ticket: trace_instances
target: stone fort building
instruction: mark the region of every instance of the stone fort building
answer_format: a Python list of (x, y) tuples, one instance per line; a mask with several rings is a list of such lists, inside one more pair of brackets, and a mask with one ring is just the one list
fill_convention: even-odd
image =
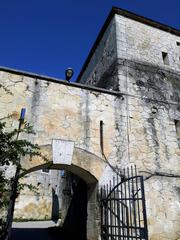
[[(101, 185), (109, 183), (116, 172), (128, 166), (136, 165), (139, 174), (144, 176), (147, 218), (149, 239), (154, 240), (176, 240), (180, 237), (179, 220), (180, 208), (179, 204), (180, 136), (180, 31), (160, 23), (118, 8), (113, 8), (99, 34), (75, 83), (1, 67), (0, 72), (0, 81), (12, 91), (13, 95), (8, 95), (0, 88), (0, 117), (8, 114), (13, 114), (8, 126), (13, 128), (17, 126), (19, 116), (18, 112), (23, 107), (27, 108), (26, 120), (33, 125), (36, 135), (31, 137), (32, 142), (38, 143), (51, 162), (51, 169), (67, 171), (69, 180), (77, 187), (78, 179), (82, 179), (84, 183), (79, 186), (78, 191), (82, 193), (81, 201), (75, 203), (76, 208), (88, 208), (84, 226), (88, 240), (100, 239), (100, 213), (98, 195), (98, 190)], [(49, 163), (44, 163), (42, 159), (37, 158), (30, 161), (23, 159), (23, 165), (30, 173), (46, 168)], [(63, 220), (66, 216), (68, 208), (63, 214)], [(87, 207), (82, 203), (87, 202)], [(23, 206), (26, 210), (29, 206)], [(101, 130), (103, 124), (103, 135)]]

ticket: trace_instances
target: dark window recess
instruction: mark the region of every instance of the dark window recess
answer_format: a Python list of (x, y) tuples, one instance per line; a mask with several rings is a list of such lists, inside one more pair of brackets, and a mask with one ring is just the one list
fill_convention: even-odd
[(95, 71), (92, 76), (93, 82), (91, 83), (96, 84), (97, 80), (97, 72)]
[(176, 131), (178, 142), (180, 148), (180, 120), (174, 120)]
[(163, 63), (166, 65), (169, 65), (169, 62), (168, 53), (164, 52), (162, 52)]
[(51, 171), (48, 169), (42, 169), (42, 172), (45, 173), (49, 173)]
[(176, 42), (177, 46), (180, 46), (180, 42)]
[(180, 139), (180, 120), (174, 120), (175, 124), (176, 131), (178, 139), (179, 137)]

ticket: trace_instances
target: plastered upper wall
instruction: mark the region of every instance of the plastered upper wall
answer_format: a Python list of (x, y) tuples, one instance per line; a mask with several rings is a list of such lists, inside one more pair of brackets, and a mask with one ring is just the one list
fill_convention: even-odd
[(52, 145), (52, 139), (58, 139), (71, 140), (75, 142), (75, 146), (90, 152), (100, 157), (102, 157), (100, 146), (100, 140), (99, 131), (100, 120), (104, 121), (104, 138), (105, 152), (107, 156), (112, 155), (115, 150), (112, 146), (115, 139), (115, 128), (114, 107), (116, 100), (116, 96), (109, 94), (102, 93), (101, 91), (87, 90), (80, 87), (76, 87), (70, 84), (66, 84), (50, 81), (36, 77), (32, 77), (20, 74), (11, 73), (6, 71), (0, 71), (0, 82), (13, 93), (11, 95), (6, 93), (3, 88), (0, 88), (0, 119), (8, 115), (12, 115), (12, 119), (7, 127), (13, 128), (18, 126), (18, 120), (21, 107), (26, 108), (26, 121), (32, 125), (36, 134), (35, 136), (29, 136), (30, 140), (37, 143), (41, 146)]
[[(112, 12), (110, 16), (106, 21), (80, 73), (78, 78), (78, 82), (85, 83), (89, 85), (93, 85), (103, 87), (107, 89), (119, 90), (117, 75), (118, 69), (118, 63), (119, 59), (150, 65), (154, 67), (159, 67), (167, 71), (175, 71), (180, 74), (180, 35), (178, 31), (162, 24), (144, 18), (122, 10), (117, 9)], [(116, 13), (120, 11), (120, 14)], [(128, 71), (125, 68), (124, 71)]]
[[(146, 170), (155, 170), (171, 172), (177, 172), (178, 168), (179, 149), (177, 135), (174, 120), (180, 120), (178, 102), (173, 105), (167, 103), (166, 99), (158, 99), (159, 91), (155, 92), (152, 87), (146, 86), (146, 82), (139, 87), (135, 81), (134, 72), (130, 73), (132, 79), (130, 82), (134, 81), (133, 90), (138, 94), (124, 94), (123, 96), (117, 93), (116, 95), (106, 94), (100, 91), (90, 90), (84, 89), (70, 84), (66, 85), (62, 83), (54, 82), (27, 76), (1, 71), (0, 74), (1, 83), (12, 91), (12, 95), (8, 94), (0, 87), (0, 118), (12, 113), (12, 117), (9, 127), (13, 128), (18, 126), (19, 111), (23, 107), (27, 108), (26, 119), (32, 125), (37, 135), (28, 138), (42, 146), (51, 145), (53, 139), (62, 139), (74, 141), (76, 147), (86, 150), (102, 158), (100, 146), (100, 121), (104, 122), (104, 134), (103, 138), (105, 155), (113, 166), (124, 166), (130, 163), (136, 163), (139, 168)], [(150, 98), (146, 98), (147, 92), (152, 93), (152, 97), (157, 96), (157, 100)], [(157, 113), (153, 115), (152, 110), (153, 106), (157, 108)], [(107, 172), (102, 173), (107, 176)], [(159, 89), (160, 85), (156, 87)]]
[(91, 85), (96, 85), (96, 84), (104, 71), (105, 72), (108, 66), (108, 68), (109, 68), (117, 57), (116, 40), (116, 38), (115, 33), (116, 35), (115, 19), (112, 19), (109, 25), (104, 33), (102, 38), (97, 47), (88, 65), (81, 78), (81, 83), (85, 83)]
[[(152, 79), (156, 79), (157, 84), (151, 83), (151, 78), (145, 79), (145, 72), (129, 66), (130, 70), (126, 73), (128, 82), (128, 92), (122, 95), (117, 92), (113, 96), (113, 92), (105, 93), (99, 90), (90, 89), (83, 89), (82, 85), (65, 84), (62, 82), (55, 82), (34, 76), (30, 76), (0, 70), (0, 83), (11, 90), (12, 95), (8, 94), (0, 87), (0, 118), (13, 114), (7, 127), (12, 128), (17, 127), (20, 109), (23, 107), (27, 108), (26, 120), (33, 125), (36, 134), (29, 139), (43, 147), (51, 144), (53, 139), (60, 139), (71, 140), (75, 142), (75, 146), (102, 157), (100, 147), (100, 132), (99, 130), (100, 120), (104, 121), (104, 151), (109, 163), (115, 167), (122, 168), (130, 164), (136, 164), (140, 174), (153, 176), (145, 182), (145, 187), (147, 199), (147, 206), (149, 230), (149, 234), (152, 240), (167, 239), (176, 240), (178, 236), (179, 227), (179, 219), (177, 215), (177, 207), (179, 187), (178, 182), (175, 176), (179, 174), (179, 162), (180, 152), (175, 124), (175, 120), (180, 120), (178, 100), (174, 99), (173, 86), (169, 81), (170, 92), (163, 91), (159, 93), (159, 88), (168, 89), (166, 84), (161, 86), (161, 77), (162, 73), (151, 73)], [(107, 183), (112, 177), (113, 172), (108, 165), (104, 168), (100, 170), (98, 160), (93, 169), (99, 177), (99, 183)], [(78, 157), (86, 164), (92, 165), (91, 158), (87, 159), (82, 155)], [(164, 222), (168, 226), (165, 229)], [(151, 111), (155, 108), (155, 112)], [(156, 199), (158, 203), (155, 204)]]
[[(180, 71), (180, 45), (177, 43), (180, 43), (180, 37), (176, 35), (145, 24), (129, 18), (116, 14), (115, 13), (116, 34), (117, 54), (118, 58), (123, 58), (136, 61), (141, 61), (165, 67), (168, 69), (172, 69)], [(162, 52), (168, 53), (168, 58), (169, 64), (165, 65), (163, 61)]]
[[(59, 212), (62, 206), (61, 196), (62, 192), (60, 172), (59, 170), (50, 170), (49, 173), (46, 173), (41, 170), (32, 172), (24, 177), (26, 178), (21, 179), (22, 183), (31, 183), (33, 186), (38, 188), (38, 192), (29, 191), (29, 188), (24, 188), (16, 200), (14, 215), (14, 219), (18, 219), (19, 220), (23, 219), (28, 220), (32, 220), (57, 219), (59, 216)], [(56, 203), (56, 207), (53, 206), (53, 201), (57, 202)]]

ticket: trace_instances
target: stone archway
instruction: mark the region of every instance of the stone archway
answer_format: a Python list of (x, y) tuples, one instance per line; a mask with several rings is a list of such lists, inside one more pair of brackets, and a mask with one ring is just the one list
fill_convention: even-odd
[(53, 169), (53, 168), (64, 169), (70, 171), (75, 174), (82, 178), (87, 184), (93, 183), (99, 181), (100, 178), (106, 166), (106, 164), (104, 160), (96, 155), (83, 149), (76, 147), (74, 147), (73, 155), (71, 164), (54, 164), (52, 160), (52, 146), (53, 145), (49, 144), (48, 145), (44, 145), (40, 147), (42, 154), (46, 156), (49, 161), (45, 162), (42, 158), (38, 157), (33, 157), (30, 162), (28, 158), (27, 159), (23, 159), (22, 166), (23, 168), (27, 170), (27, 173), (33, 171), (35, 171), (39, 169), (43, 166), (48, 166)]
[(52, 157), (52, 148), (50, 144), (45, 146), (41, 146), (41, 152), (48, 156), (49, 161), (45, 163), (41, 158), (34, 158), (29, 162), (27, 158), (23, 163), (23, 167), (27, 170), (26, 174), (44, 168), (56, 169), (65, 170), (70, 172), (76, 175), (82, 179), (86, 183), (87, 187), (87, 224), (86, 222), (87, 228), (87, 240), (93, 240), (98, 239), (99, 230), (98, 227), (98, 221), (99, 217), (97, 197), (97, 188), (98, 182), (104, 170), (106, 163), (102, 159), (95, 155), (85, 150), (75, 147), (73, 153), (72, 160), (71, 164), (55, 164), (51, 161)]

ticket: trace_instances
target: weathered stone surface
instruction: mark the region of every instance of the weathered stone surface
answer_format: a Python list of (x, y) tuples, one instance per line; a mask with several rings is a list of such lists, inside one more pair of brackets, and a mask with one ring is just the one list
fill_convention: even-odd
[[(143, 174), (146, 179), (145, 183), (147, 214), (150, 240), (166, 239), (177, 240), (179, 236), (179, 183), (178, 176), (180, 168), (179, 162), (180, 158), (179, 139), (177, 124), (180, 120), (180, 71), (179, 58), (180, 50), (177, 44), (180, 40), (179, 36), (144, 24), (120, 15), (115, 15), (109, 25), (82, 75), (81, 82), (98, 86), (109, 90), (108, 93), (74, 84), (70, 84), (48, 80), (37, 76), (15, 73), (1, 69), (0, 74), (1, 83), (12, 90), (13, 95), (8, 95), (0, 88), (0, 118), (12, 113), (12, 117), (8, 123), (7, 128), (13, 128), (18, 126), (18, 113), (23, 106), (27, 109), (26, 120), (33, 125), (37, 134), (29, 139), (40, 145), (42, 150), (49, 158), (49, 164), (52, 164), (52, 139), (61, 139), (74, 141), (75, 148), (71, 165), (50, 165), (55, 169), (64, 169), (72, 172), (85, 180), (89, 187), (88, 198), (88, 239), (97, 239), (99, 222), (98, 209), (92, 210), (97, 203), (95, 184), (108, 183), (114, 173), (111, 166), (121, 168), (136, 164), (140, 174)], [(34, 158), (30, 162), (24, 158), (23, 166), (31, 171), (38, 170), (47, 164), (41, 158)], [(109, 164), (103, 159), (100, 144), (100, 121), (103, 121), (103, 139), (104, 151)], [(44, 197), (42, 204), (46, 210), (42, 213), (49, 212), (49, 204)], [(162, 52), (168, 53), (168, 65), (163, 61)], [(31, 203), (24, 208), (33, 211), (34, 205)], [(34, 198), (32, 202), (36, 204)]]
[[(180, 49), (176, 42), (180, 42), (180, 37), (176, 35), (131, 19), (131, 18), (115, 14), (104, 34), (115, 27), (115, 31), (111, 33), (116, 40), (112, 48), (116, 49), (116, 58), (112, 59), (109, 64), (108, 57), (104, 63), (105, 68), (101, 66), (100, 60), (106, 50), (100, 51), (98, 44), (92, 56), (79, 81), (84, 80), (86, 75), (86, 83), (105, 88), (110, 90), (114, 89), (120, 92), (122, 97), (116, 98), (114, 103), (114, 119), (115, 123), (111, 140), (111, 146), (112, 152), (108, 156), (111, 163), (116, 164), (121, 168), (130, 164), (136, 164), (140, 173), (146, 177), (151, 176), (146, 182), (145, 186), (148, 212), (147, 211), (150, 240), (167, 239), (176, 240), (179, 236), (179, 205), (177, 204), (179, 200), (179, 193), (178, 195), (179, 183), (178, 176), (180, 168), (179, 162), (180, 158), (179, 132), (178, 128), (180, 120), (180, 64), (179, 59), (180, 53)], [(98, 77), (96, 83), (90, 80), (96, 70), (92, 60), (96, 57), (98, 69)], [(163, 58), (163, 53), (167, 53), (168, 63)], [(108, 52), (109, 49), (108, 44), (104, 44)], [(104, 175), (110, 175), (107, 170)], [(103, 42), (106, 37), (102, 37)]]
[[(103, 176), (103, 171), (107, 164), (102, 158), (99, 136), (99, 128), (100, 120), (104, 120), (105, 128), (104, 135), (105, 153), (110, 156), (113, 151), (111, 147), (113, 136), (114, 123), (113, 118), (115, 97), (112, 95), (104, 94), (100, 92), (86, 90), (82, 88), (69, 85), (65, 85), (62, 83), (56, 83), (25, 76), (19, 76), (20, 80), (17, 80), (17, 75), (12, 73), (5, 73), (1, 70), (2, 83), (12, 91), (12, 99), (8, 100), (8, 106), (6, 101), (7, 95), (2, 88), (0, 91), (0, 104), (1, 108), (0, 117), (13, 113), (13, 116), (8, 123), (8, 128), (13, 128), (18, 126), (18, 113), (23, 106), (27, 109), (26, 121), (33, 125), (36, 135), (28, 136), (29, 140), (40, 145), (42, 153), (49, 159), (50, 166), (55, 169), (64, 169), (72, 172), (84, 179), (86, 183), (91, 185), (106, 179), (108, 180), (108, 176)], [(42, 216), (49, 218), (51, 213), (50, 196), (41, 196), (44, 192), (40, 189), (40, 196), (33, 197), (27, 196), (27, 192), (18, 199), (16, 206), (15, 216), (23, 218), (33, 218), (42, 219)], [(67, 166), (61, 165), (51, 165), (52, 161), (52, 139), (61, 139), (75, 141), (75, 151), (74, 149), (72, 164)], [(45, 163), (43, 159), (38, 157), (31, 159), (22, 159), (23, 167), (30, 171), (34, 171), (39, 170), (49, 164)], [(88, 213), (88, 236), (97, 236), (97, 229), (93, 227), (96, 222), (97, 214)], [(95, 203), (89, 197), (88, 209), (92, 209), (90, 206)], [(95, 190), (89, 187), (90, 196)], [(33, 175), (29, 179), (30, 182), (34, 182)], [(15, 78), (18, 83), (11, 84)], [(52, 194), (50, 188), (48, 193)], [(25, 213), (21, 215), (22, 210)], [(28, 181), (28, 178), (24, 180)], [(24, 135), (23, 137), (28, 137)]]

